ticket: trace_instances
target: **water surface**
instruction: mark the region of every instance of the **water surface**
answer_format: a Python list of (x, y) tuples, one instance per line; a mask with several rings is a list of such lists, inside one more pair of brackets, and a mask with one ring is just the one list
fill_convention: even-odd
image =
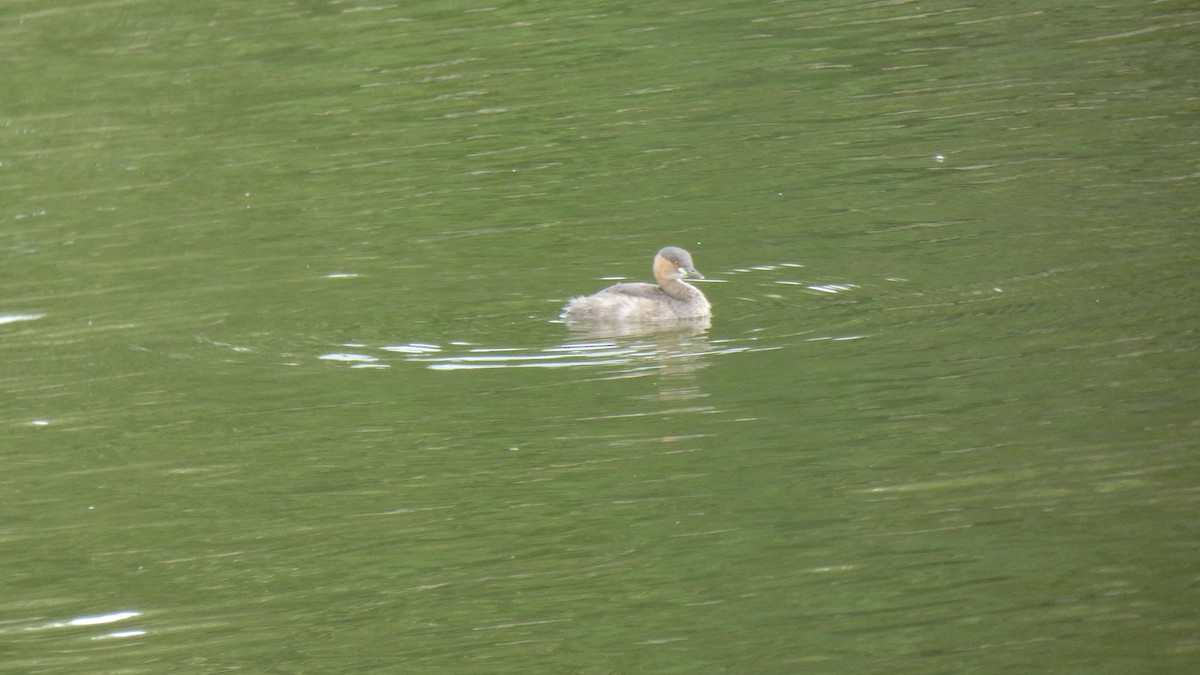
[[(147, 2), (9, 4), (0, 14), (6, 68), (0, 110), (0, 335), (4, 523), (0, 524), (0, 669), (18, 672), (1100, 672), (1187, 672), (1198, 657), (1197, 536), (1197, 147), (1196, 10), (1187, 2), (1058, 3), (825, 2), (638, 7), (606, 3), (359, 5), (337, 2), (172, 4)], [(622, 278), (646, 280), (653, 251), (666, 244), (688, 247), (711, 282), (702, 286), (716, 310), (710, 327), (640, 334), (578, 335), (554, 319), (563, 300)]]

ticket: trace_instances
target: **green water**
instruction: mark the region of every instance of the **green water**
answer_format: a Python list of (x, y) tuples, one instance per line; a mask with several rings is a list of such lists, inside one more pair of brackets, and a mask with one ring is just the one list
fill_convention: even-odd
[[(30, 673), (288, 672), (871, 673), (1048, 672), (1189, 673), (1200, 658), (1197, 282), (1200, 155), (1199, 11), (1190, 3), (718, 2), (653, 6), (607, 3), (356, 5), (344, 2), (129, 2), (10, 2), (0, 9), (0, 460), (0, 671)], [(692, 250), (716, 314), (707, 330), (603, 337), (572, 334), (553, 319), (564, 300), (620, 277), (646, 279), (653, 250), (670, 243)]]

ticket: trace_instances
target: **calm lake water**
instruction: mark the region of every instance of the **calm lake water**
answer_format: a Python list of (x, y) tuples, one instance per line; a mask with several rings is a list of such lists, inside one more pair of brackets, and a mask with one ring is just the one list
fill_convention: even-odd
[[(864, 1), (647, 3), (580, 2), (363, 4), (315, 0), (276, 2), (52, 1), (0, 7), (0, 393), (0, 671), (30, 673), (294, 672), (597, 673), (1185, 673), (1200, 663), (1200, 281), (1200, 8), (1186, 0), (998, 3)], [(716, 314), (709, 326), (630, 335), (575, 334), (554, 320), (563, 300), (623, 278), (647, 280), (653, 251), (670, 243), (692, 251)]]

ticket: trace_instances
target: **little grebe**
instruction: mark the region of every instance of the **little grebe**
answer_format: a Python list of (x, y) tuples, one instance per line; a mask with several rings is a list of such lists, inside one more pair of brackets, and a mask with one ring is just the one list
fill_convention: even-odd
[(703, 275), (694, 267), (690, 254), (685, 249), (669, 246), (661, 249), (654, 258), (652, 271), (658, 284), (640, 283), (621, 283), (610, 286), (592, 295), (573, 298), (564, 307), (562, 317), (568, 321), (601, 322), (641, 322), (710, 317), (710, 305), (701, 290), (680, 280), (686, 276), (704, 279)]

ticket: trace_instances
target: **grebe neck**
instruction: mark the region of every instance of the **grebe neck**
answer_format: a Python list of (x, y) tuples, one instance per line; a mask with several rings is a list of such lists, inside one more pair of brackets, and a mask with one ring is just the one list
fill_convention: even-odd
[(660, 281), (659, 286), (667, 295), (680, 300), (684, 300), (700, 292), (697, 288), (681, 280), (668, 278)]

